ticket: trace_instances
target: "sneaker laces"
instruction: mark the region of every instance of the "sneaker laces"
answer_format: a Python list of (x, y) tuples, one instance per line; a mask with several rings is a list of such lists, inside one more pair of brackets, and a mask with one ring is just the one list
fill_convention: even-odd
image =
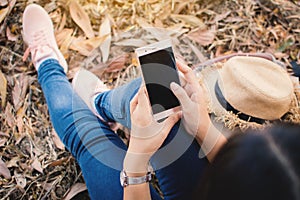
[[(57, 54), (56, 49), (54, 48), (50, 45), (51, 43), (49, 40), (50, 37), (48, 32), (44, 29), (42, 29), (33, 33), (33, 40), (28, 42), (28, 47), (25, 51), (23, 57), (23, 61), (27, 61), (26, 60), (29, 56), (30, 51), (32, 54), (32, 60), (35, 61), (42, 58), (42, 57), (37, 59), (36, 57), (38, 51), (45, 52), (46, 50), (46, 53), (48, 49), (49, 48), (55, 51), (53, 52)], [(47, 48), (43, 48), (46, 47), (48, 47)], [(50, 52), (49, 53), (50, 55)]]

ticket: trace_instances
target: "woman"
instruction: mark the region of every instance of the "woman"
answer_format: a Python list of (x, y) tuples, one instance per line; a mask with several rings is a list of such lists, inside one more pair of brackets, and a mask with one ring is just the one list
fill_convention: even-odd
[[(148, 173), (148, 163), (151, 156), (151, 164), (155, 172), (165, 199), (182, 199), (191, 198), (192, 192), (202, 175), (203, 169), (208, 163), (207, 159), (198, 157), (200, 148), (193, 136), (186, 134), (184, 128), (177, 122), (182, 114), (175, 113), (158, 126), (157, 133), (146, 127), (140, 132), (133, 132), (139, 128), (149, 125), (153, 120), (144, 86), (140, 87), (141, 83), (140, 79), (134, 81), (115, 90), (103, 92), (97, 96), (96, 108), (103, 120), (98, 119), (73, 89), (66, 76), (67, 65), (55, 42), (53, 27), (51, 20), (43, 8), (32, 3), (25, 10), (23, 16), (23, 31), (24, 39), (29, 46), (26, 57), (30, 51), (32, 61), (38, 72), (38, 79), (44, 93), (47, 102), (51, 120), (56, 131), (67, 148), (77, 160), (81, 168), (91, 199), (123, 199), (123, 188), (120, 183), (120, 173), (123, 168), (129, 177), (142, 177)], [(152, 199), (161, 199), (160, 195), (150, 186), (148, 181), (141, 184), (124, 186), (124, 199), (148, 199), (151, 194)], [(110, 128), (106, 122), (116, 121), (132, 129), (129, 148)], [(188, 105), (184, 109), (190, 110), (196, 108), (198, 102), (194, 102), (185, 94), (183, 88), (177, 88), (178, 95), (182, 95)], [(201, 112), (205, 112), (206, 119), (201, 120), (203, 128), (200, 134), (204, 134), (209, 124), (204, 121), (209, 119), (208, 115), (204, 110), (199, 110), (199, 117)], [(182, 66), (181, 69), (188, 79), (192, 73), (188, 67)], [(163, 143), (166, 148), (158, 154), (152, 156)], [(190, 84), (197, 85), (194, 78)], [(154, 137), (143, 138), (147, 134)], [(191, 123), (191, 119), (185, 123)], [(146, 129), (151, 132), (145, 133)]]
[[(148, 162), (150, 163), (155, 172), (165, 199), (192, 199), (198, 184), (202, 179), (203, 172), (209, 161), (213, 161), (218, 152), (227, 140), (211, 123), (203, 96), (203, 92), (191, 70), (186, 65), (178, 64), (178, 69), (183, 73), (184, 79), (181, 87), (173, 83), (171, 85), (172, 90), (179, 100), (183, 110), (170, 116), (163, 123), (156, 123), (151, 114), (151, 109), (144, 87), (139, 79), (114, 90), (107, 91), (99, 84), (100, 89), (92, 96), (87, 97), (81, 94), (80, 90), (74, 91), (66, 77), (67, 65), (55, 42), (52, 23), (47, 13), (39, 6), (32, 4), (25, 9), (23, 17), (23, 26), (24, 40), (28, 43), (29, 47), (25, 54), (27, 57), (30, 51), (32, 60), (38, 72), (38, 78), (44, 93), (48, 106), (51, 120), (56, 131), (61, 139), (80, 165), (91, 199), (161, 199), (160, 195), (148, 184), (151, 178)], [(131, 128), (130, 142), (128, 148), (109, 127), (108, 123), (118, 122), (125, 126)], [(207, 181), (204, 185), (202, 194), (208, 199), (214, 199), (220, 196), (210, 196), (217, 190), (213, 181), (222, 180), (217, 174), (219, 166), (213, 171), (215, 164), (213, 164), (212, 171), (216, 173), (212, 175), (215, 179)], [(225, 147), (217, 158), (215, 163), (222, 163), (221, 155), (236, 139), (232, 139)], [(205, 158), (198, 156), (201, 144)], [(295, 183), (300, 179), (293, 176)], [(230, 179), (223, 179), (229, 183)], [(121, 185), (118, 181), (121, 176)], [(243, 144), (243, 139), (238, 143)], [(205, 193), (211, 190), (213, 193)], [(80, 80), (79, 74), (76, 79)]]
[(205, 199), (209, 200), (226, 199), (260, 200), (273, 199), (277, 200), (284, 199), (299, 200), (300, 198), (300, 127), (297, 125), (279, 124), (264, 131), (250, 131), (246, 134), (238, 134), (230, 138), (218, 154), (206, 174), (201, 184), (195, 193), (194, 199)]

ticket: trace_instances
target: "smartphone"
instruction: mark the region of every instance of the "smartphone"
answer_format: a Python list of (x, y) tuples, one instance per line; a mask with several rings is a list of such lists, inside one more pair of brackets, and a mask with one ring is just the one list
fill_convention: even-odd
[(179, 77), (175, 59), (172, 48), (172, 43), (170, 39), (155, 43), (136, 49), (136, 53), (138, 58), (141, 69), (144, 82), (145, 83), (149, 99), (152, 108), (152, 112), (155, 120), (159, 122), (167, 118), (171, 114), (180, 110), (180, 104), (178, 100), (171, 90), (169, 85), (174, 82), (180, 85)]

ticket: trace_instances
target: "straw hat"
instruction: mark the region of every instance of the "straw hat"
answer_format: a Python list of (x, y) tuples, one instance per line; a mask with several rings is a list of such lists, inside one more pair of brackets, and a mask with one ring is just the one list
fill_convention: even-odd
[(265, 58), (249, 56), (235, 56), (223, 63), (219, 62), (209, 67), (205, 67), (201, 72), (201, 79), (208, 92), (209, 109), (211, 113), (215, 114), (216, 118), (224, 123), (228, 128), (232, 129), (238, 126), (243, 129), (250, 127), (259, 127), (275, 120), (281, 120), (286, 114), (296, 110), (299, 112), (299, 107), (294, 90), (294, 86), (289, 75), (282, 66)]

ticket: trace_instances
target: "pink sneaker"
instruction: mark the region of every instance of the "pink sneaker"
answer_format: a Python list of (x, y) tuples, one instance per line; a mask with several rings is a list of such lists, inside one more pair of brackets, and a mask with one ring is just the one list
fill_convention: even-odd
[(24, 54), (23, 59), (25, 61), (31, 52), (32, 61), (38, 71), (37, 63), (48, 58), (54, 58), (58, 60), (60, 64), (64, 69), (66, 73), (68, 69), (68, 66), (62, 54), (59, 50), (55, 38), (54, 33), (53, 24), (48, 14), (41, 6), (34, 4), (29, 4), (26, 8), (23, 14), (23, 36), (24, 40), (28, 45), (28, 47)]

